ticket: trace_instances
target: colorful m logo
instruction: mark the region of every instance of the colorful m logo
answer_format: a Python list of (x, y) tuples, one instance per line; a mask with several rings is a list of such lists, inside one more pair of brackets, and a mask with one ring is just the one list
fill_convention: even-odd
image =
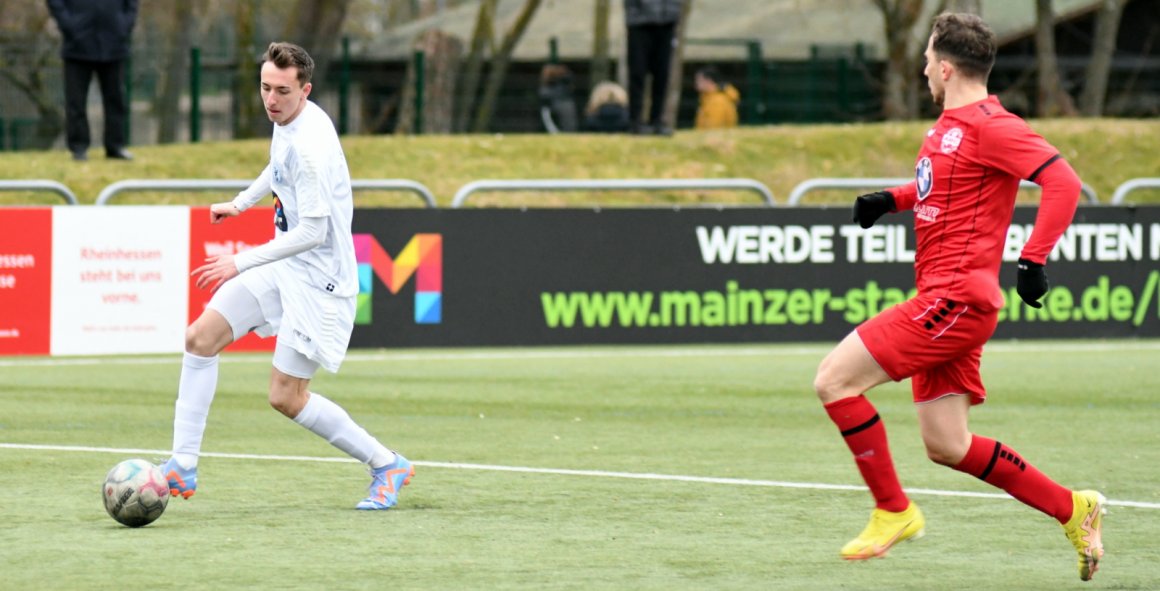
[(412, 275), (416, 275), (416, 289), (414, 314), (415, 322), (421, 324), (441, 324), (442, 278), (442, 234), (415, 234), (394, 260), (371, 234), (357, 234), (353, 236), (359, 277), (359, 292), (357, 299), (356, 324), (369, 324), (372, 320), (372, 272), (393, 294), (397, 294)]

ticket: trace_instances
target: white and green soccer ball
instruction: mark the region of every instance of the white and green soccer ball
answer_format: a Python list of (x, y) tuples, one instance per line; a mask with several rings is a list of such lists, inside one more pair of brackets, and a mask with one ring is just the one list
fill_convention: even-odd
[(143, 459), (131, 459), (120, 462), (109, 471), (102, 488), (102, 495), (105, 507), (110, 516), (119, 523), (131, 527), (140, 527), (151, 523), (160, 517), (166, 508), (170, 494), (166, 478), (159, 467)]

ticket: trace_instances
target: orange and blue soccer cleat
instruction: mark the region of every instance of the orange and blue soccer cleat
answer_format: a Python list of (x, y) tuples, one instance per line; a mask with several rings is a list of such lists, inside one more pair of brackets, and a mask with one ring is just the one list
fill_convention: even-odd
[(1081, 580), (1088, 581), (1093, 577), (1098, 568), (1098, 564), (1104, 553), (1102, 541), (1102, 517), (1106, 512), (1106, 498), (1096, 491), (1086, 490), (1084, 491), (1073, 491), (1073, 515), (1063, 526), (1065, 533), (1076, 549), (1078, 556), (1078, 569)]
[(378, 469), (371, 470), (372, 481), (369, 487), (368, 497), (357, 504), (356, 508), (362, 510), (386, 510), (395, 506), (398, 501), (398, 493), (401, 488), (409, 483), (415, 471), (410, 461), (396, 453), (396, 458), (394, 462)]
[(161, 465), (161, 470), (167, 480), (169, 489), (171, 496), (175, 497), (179, 496), (187, 499), (195, 494), (197, 487), (197, 470), (196, 466), (189, 469), (184, 469), (180, 465), (174, 458), (171, 458)]
[(917, 506), (912, 501), (903, 512), (891, 512), (880, 509), (874, 509), (869, 523), (863, 531), (840, 550), (840, 556), (847, 560), (862, 560), (885, 556), (888, 550), (899, 542), (910, 539), (918, 539), (924, 535), (925, 518)]

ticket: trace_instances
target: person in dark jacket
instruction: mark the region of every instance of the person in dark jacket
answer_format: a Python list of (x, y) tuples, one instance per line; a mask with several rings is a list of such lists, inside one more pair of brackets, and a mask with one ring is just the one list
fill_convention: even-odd
[(605, 81), (596, 85), (591, 92), (585, 111), (584, 131), (594, 133), (621, 133), (629, 131), (630, 126), (627, 103), (627, 94), (621, 86), (612, 81)]
[[(625, 18), (627, 33), (627, 57), (629, 76), (629, 110), (633, 133), (669, 135), (672, 130), (662, 122), (669, 77), (670, 62), (676, 41), (676, 32), (685, 0), (624, 0)], [(651, 99), (647, 118), (643, 114), (645, 80), (651, 75)]]
[(128, 160), (132, 158), (126, 150), (125, 122), (128, 115), (128, 105), (123, 82), (125, 73), (124, 66), (130, 52), (130, 38), (138, 12), (138, 0), (46, 0), (63, 38), (62, 55), (64, 67), (67, 145), (75, 160), (86, 160), (91, 140), (86, 108), (89, 85), (95, 74), (101, 90), (104, 113), (104, 145), (107, 158)]

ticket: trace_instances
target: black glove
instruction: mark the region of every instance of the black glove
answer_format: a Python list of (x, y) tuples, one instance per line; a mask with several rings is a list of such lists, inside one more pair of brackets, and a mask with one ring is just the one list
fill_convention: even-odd
[(1020, 257), (1018, 261), (1017, 284), (1017, 293), (1026, 304), (1034, 308), (1041, 308), (1042, 304), (1038, 300), (1048, 292), (1049, 285), (1043, 265), (1031, 261)]
[(896, 209), (893, 195), (885, 191), (880, 191), (859, 196), (856, 198), (853, 210), (853, 221), (858, 223), (862, 228), (867, 229), (873, 226), (876, 221), (883, 215)]

